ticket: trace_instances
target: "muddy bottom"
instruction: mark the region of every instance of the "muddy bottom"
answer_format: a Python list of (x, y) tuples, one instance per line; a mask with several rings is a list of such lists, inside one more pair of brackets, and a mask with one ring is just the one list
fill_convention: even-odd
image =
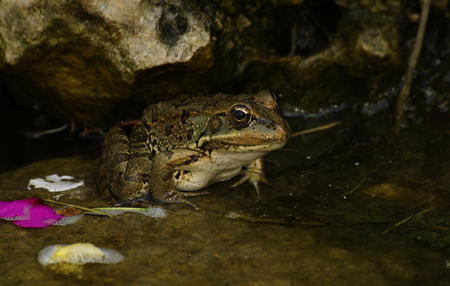
[[(201, 206), (198, 211), (183, 205), (164, 205), (168, 217), (157, 219), (137, 214), (124, 214), (116, 217), (86, 216), (76, 224), (65, 226), (53, 226), (46, 229), (22, 229), (4, 221), (0, 221), (0, 285), (250, 285), (254, 286), (317, 285), (450, 285), (450, 165), (450, 158), (448, 126), (416, 126), (404, 130), (401, 137), (391, 142), (385, 138), (371, 137), (362, 141), (351, 137), (329, 149), (322, 146), (322, 151), (304, 148), (322, 141), (336, 142), (333, 132), (295, 138), (282, 150), (271, 154), (268, 159), (268, 176), (273, 186), (262, 188), (261, 200), (257, 201), (251, 185), (244, 185), (230, 190), (230, 181), (214, 185), (207, 189), (212, 195), (192, 199)], [(58, 200), (90, 207), (108, 206), (112, 204), (95, 192), (95, 175), (98, 169), (99, 153), (90, 156), (59, 158), (38, 162), (0, 175), (0, 200), (11, 200), (37, 196), (51, 199), (55, 194), (40, 189), (26, 190), (30, 179), (54, 174), (69, 175), (86, 180), (86, 186), (63, 195)], [(86, 242), (120, 251), (126, 259), (117, 264), (86, 264), (76, 274), (42, 267), (35, 258), (39, 251), (49, 244)]]

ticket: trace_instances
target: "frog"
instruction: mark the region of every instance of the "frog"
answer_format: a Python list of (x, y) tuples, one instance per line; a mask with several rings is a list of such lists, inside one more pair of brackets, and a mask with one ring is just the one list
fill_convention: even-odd
[(260, 185), (267, 182), (265, 175), (263, 157), (269, 152), (284, 147), (291, 132), (288, 124), (280, 113), (276, 96), (269, 91), (265, 90), (255, 93), (233, 95), (221, 93), (208, 96), (186, 97), (179, 97), (147, 106), (144, 110), (142, 116), (129, 130), (122, 126), (114, 126), (105, 134), (100, 176), (100, 190), (119, 204), (141, 201), (174, 204), (185, 204), (198, 209), (197, 203), (192, 202), (191, 197), (208, 194), (203, 189), (214, 183), (229, 180), (239, 175), (243, 176), (231, 186), (236, 187), (247, 181), (254, 186), (258, 197), (260, 193)]

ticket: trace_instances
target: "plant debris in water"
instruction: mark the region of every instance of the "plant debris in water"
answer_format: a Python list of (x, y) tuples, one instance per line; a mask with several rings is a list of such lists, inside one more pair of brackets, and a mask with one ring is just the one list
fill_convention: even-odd
[(241, 213), (233, 212), (233, 211), (228, 213), (225, 217), (231, 219), (235, 220), (239, 220), (254, 223), (264, 223), (271, 224), (292, 225), (315, 226), (326, 226), (327, 224), (323, 222), (317, 221), (310, 221), (292, 220), (288, 220), (278, 219), (266, 217), (259, 217)]
[(69, 190), (77, 188), (84, 185), (84, 180), (76, 181), (71, 181), (75, 178), (72, 176), (68, 176), (66, 175), (60, 176), (56, 174), (51, 174), (53, 175), (46, 176), (45, 179), (41, 178), (30, 179), (27, 189), (31, 190), (33, 188), (42, 188), (46, 189), (50, 192), (60, 192)]

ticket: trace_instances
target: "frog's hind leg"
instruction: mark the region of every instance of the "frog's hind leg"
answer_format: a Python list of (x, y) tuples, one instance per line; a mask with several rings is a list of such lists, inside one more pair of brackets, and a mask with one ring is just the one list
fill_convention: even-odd
[(104, 168), (106, 172), (106, 187), (108, 191), (116, 201), (120, 202), (124, 200), (131, 201), (144, 197), (148, 190), (148, 174), (150, 167), (150, 161), (148, 158), (148, 150), (141, 146), (137, 146), (131, 142), (123, 129), (118, 127), (114, 127), (109, 131), (105, 137), (104, 164)]
[(98, 186), (102, 193), (108, 196), (115, 201), (119, 201), (120, 197), (117, 191), (121, 186), (122, 177), (125, 171), (129, 157), (129, 140), (123, 129), (117, 127), (113, 127), (106, 133), (104, 140), (102, 162), (100, 170), (100, 180)]

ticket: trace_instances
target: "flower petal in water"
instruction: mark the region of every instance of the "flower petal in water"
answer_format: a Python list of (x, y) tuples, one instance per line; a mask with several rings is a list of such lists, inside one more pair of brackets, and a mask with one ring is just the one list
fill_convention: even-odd
[(56, 222), (63, 218), (64, 216), (56, 214), (54, 210), (46, 205), (42, 204), (40, 200), (36, 198), (30, 198), (28, 199), (12, 201), (0, 201), (0, 219), (3, 219), (11, 221), (16, 225), (20, 227), (31, 228), (44, 228), (54, 224)]
[(31, 190), (34, 188), (42, 188), (46, 189), (50, 192), (60, 192), (69, 190), (77, 188), (84, 185), (84, 180), (74, 181), (74, 177), (65, 175), (61, 176), (57, 175), (58, 174), (55, 174), (44, 177), (46, 178), (38, 178), (30, 179), (27, 189)]
[(56, 244), (48, 246), (41, 250), (38, 255), (38, 260), (43, 266), (60, 263), (65, 263), (81, 265), (88, 263), (103, 263), (108, 264), (113, 263), (117, 263), (123, 260), (124, 256), (115, 250), (104, 248), (100, 248), (90, 243), (75, 243), (73, 244)]

